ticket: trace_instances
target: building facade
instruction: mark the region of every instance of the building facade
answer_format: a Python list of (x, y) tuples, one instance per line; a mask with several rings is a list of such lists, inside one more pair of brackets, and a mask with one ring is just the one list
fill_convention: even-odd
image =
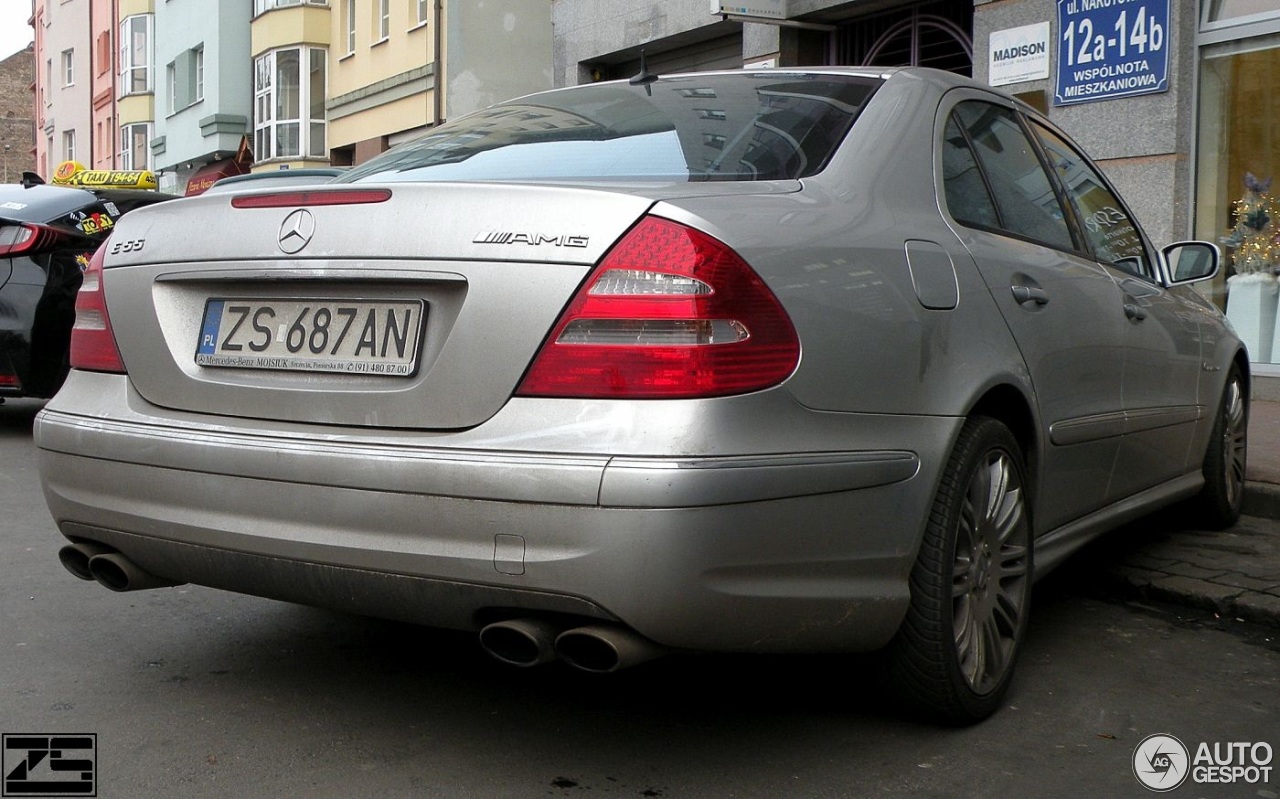
[(35, 77), (34, 44), (0, 61), (0, 158), (2, 162), (0, 169), (0, 183), (14, 183), (20, 181), (23, 171), (35, 171), (35, 121), (33, 116), (32, 87)]
[(37, 79), (36, 108), (37, 126), (37, 167), (41, 174), (48, 174), (51, 167), (64, 160), (90, 162), (95, 148), (92, 108), (92, 84), (90, 20), (90, 0), (68, 0), (64, 2), (37, 0), (33, 16)]
[[(651, 71), (820, 65), (927, 65), (960, 72), (1000, 86), (1043, 111), (1093, 155), (1139, 217), (1156, 246), (1191, 237), (1218, 242), (1226, 254), (1227, 270), (1206, 292), (1239, 326), (1258, 328), (1247, 340), (1258, 372), (1280, 374), (1275, 273), (1280, 270), (1280, 202), (1272, 201), (1271, 181), (1280, 171), (1280, 115), (1271, 79), (1280, 75), (1280, 0), (1127, 0), (976, 0), (972, 4), (924, 0), (736, 0), (732, 3), (663, 1), (640, 5), (621, 0), (553, 0), (555, 83), (565, 85), (637, 74), (642, 49)], [(1262, 283), (1264, 310), (1243, 311), (1256, 292), (1248, 282)], [(1025, 74), (1011, 73), (1008, 60), (1025, 62)]]
[[(37, 170), (47, 176), (62, 160), (77, 160), (92, 167), (155, 170), (164, 191), (198, 193), (222, 176), (247, 171), (358, 163), (401, 141), (417, 136), (449, 115), (462, 114), (506, 98), (552, 86), (550, 3), (506, 0), (450, 5), (444, 0), (162, 0), (33, 0), (31, 23), (35, 30)], [(454, 53), (447, 70), (444, 54)]]
[[(1042, 110), (1098, 159), (1158, 245), (1193, 236), (1222, 243), (1229, 267), (1208, 293), (1230, 314), (1244, 307), (1245, 283), (1275, 296), (1274, 274), (1280, 270), (1280, 201), (1273, 200), (1272, 179), (1280, 169), (1280, 130), (1271, 79), (1280, 71), (1280, 0), (973, 0), (736, 0), (731, 4), (707, 0), (491, 0), (455, 3), (439, 0), (76, 0), (34, 0), (32, 20), (35, 30), (37, 169), (45, 173), (68, 156), (99, 165), (152, 167), (168, 189), (182, 191), (200, 170), (277, 169), (320, 164), (353, 165), (442, 121), (538, 89), (635, 75), (643, 56), (651, 72), (823, 65), (923, 65), (958, 71), (1000, 86)], [(1237, 323), (1258, 328), (1248, 339), (1255, 362), (1280, 374), (1280, 340), (1274, 306)]]
[[(166, 0), (155, 5), (154, 22), (155, 122), (146, 136), (141, 128), (134, 128), (133, 144), (146, 143), (147, 167), (160, 174), (161, 188), (176, 193), (198, 193), (221, 177), (247, 172), (249, 160), (242, 146), (252, 131), (252, 63), (250, 57), (250, 31), (251, 7), (248, 2), (227, 3), (216, 0)], [(134, 168), (142, 168), (142, 162), (136, 159)]]

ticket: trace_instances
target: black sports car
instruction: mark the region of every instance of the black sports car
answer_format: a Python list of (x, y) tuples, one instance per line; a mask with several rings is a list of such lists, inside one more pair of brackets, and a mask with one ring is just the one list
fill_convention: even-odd
[(118, 217), (135, 208), (175, 197), (151, 190), (43, 185), (39, 178), (28, 173), (21, 184), (0, 184), (0, 403), (7, 397), (51, 397), (61, 385), (69, 369), (68, 354), (76, 294), (90, 255), (110, 234)]

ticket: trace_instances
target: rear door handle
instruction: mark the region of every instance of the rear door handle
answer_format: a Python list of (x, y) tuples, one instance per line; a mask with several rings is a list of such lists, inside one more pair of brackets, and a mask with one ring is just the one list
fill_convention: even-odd
[(1039, 306), (1045, 305), (1050, 301), (1047, 292), (1040, 288), (1023, 285), (1013, 285), (1011, 288), (1014, 299), (1020, 304), (1024, 304), (1032, 302)]

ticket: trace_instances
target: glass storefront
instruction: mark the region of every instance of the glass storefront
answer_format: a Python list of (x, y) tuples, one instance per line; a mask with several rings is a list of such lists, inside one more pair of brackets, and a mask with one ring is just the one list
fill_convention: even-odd
[(1209, 0), (1201, 20), (1202, 44), (1200, 50), (1195, 237), (1219, 243), (1223, 250), (1227, 269), (1208, 291), (1248, 344), (1252, 361), (1261, 364), (1280, 364), (1280, 339), (1276, 323), (1280, 289), (1277, 277), (1280, 272), (1280, 95), (1274, 88), (1280, 84), (1280, 0)]

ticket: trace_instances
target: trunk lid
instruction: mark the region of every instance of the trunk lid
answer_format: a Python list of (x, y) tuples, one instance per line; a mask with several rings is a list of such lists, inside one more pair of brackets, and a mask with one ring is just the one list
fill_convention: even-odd
[[(551, 327), (593, 264), (655, 201), (642, 193), (573, 187), (437, 183), (334, 187), (304, 192), (271, 190), (191, 198), (135, 211), (121, 220), (107, 246), (102, 285), (115, 337), (134, 388), (150, 403), (184, 411), (287, 422), (452, 430), (482, 424), (507, 402)], [(307, 370), (281, 368), (293, 354), (307, 360)], [(378, 201), (355, 201), (354, 197), (386, 195)], [(337, 337), (346, 322), (350, 337)], [(235, 207), (265, 201), (267, 207)]]

